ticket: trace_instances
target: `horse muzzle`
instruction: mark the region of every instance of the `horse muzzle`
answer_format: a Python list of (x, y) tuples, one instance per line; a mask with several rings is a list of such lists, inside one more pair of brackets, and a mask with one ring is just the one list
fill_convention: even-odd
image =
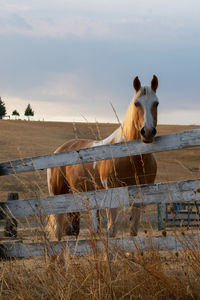
[(141, 138), (142, 136), (142, 141), (145, 143), (152, 143), (157, 132), (157, 131), (155, 127), (153, 127), (149, 129), (149, 128), (144, 127), (140, 130)]

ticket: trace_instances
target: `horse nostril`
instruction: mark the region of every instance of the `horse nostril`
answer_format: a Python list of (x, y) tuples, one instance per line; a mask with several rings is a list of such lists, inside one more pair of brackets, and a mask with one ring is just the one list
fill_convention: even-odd
[(153, 128), (152, 131), (152, 135), (155, 136), (157, 132), (156, 128)]
[(143, 127), (140, 132), (141, 132), (141, 134), (144, 138), (145, 134), (145, 130), (144, 127)]

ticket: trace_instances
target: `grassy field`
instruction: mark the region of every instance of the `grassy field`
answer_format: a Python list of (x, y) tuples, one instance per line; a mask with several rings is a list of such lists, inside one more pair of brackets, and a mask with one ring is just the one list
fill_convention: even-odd
[[(81, 257), (66, 257), (66, 270), (60, 264), (51, 264), (48, 257), (25, 260), (15, 260), (8, 262), (0, 262), (0, 299), (133, 299), (200, 299), (200, 252), (191, 241), (182, 252), (164, 252), (160, 253), (154, 250), (144, 253), (139, 250), (134, 255), (113, 252), (110, 256), (106, 247), (103, 255), (97, 255), (94, 243), (94, 254)], [(100, 139), (106, 137), (116, 129), (117, 124), (104, 124), (37, 122), (0, 120), (0, 143), (1, 147), (0, 156), (0, 161), (5, 161), (51, 153), (60, 145), (67, 140), (75, 137)], [(184, 150), (165, 152), (156, 154), (158, 166), (157, 182), (163, 181), (180, 180), (199, 177), (199, 161), (200, 148), (193, 148)], [(46, 171), (34, 172), (0, 177), (1, 202), (5, 200), (8, 192), (19, 192), (20, 199), (47, 194)], [(158, 130), (158, 135), (166, 134), (191, 129), (198, 128), (198, 126), (159, 125)], [(145, 233), (140, 230), (140, 234), (146, 234), (151, 239), (152, 230), (148, 229)]]

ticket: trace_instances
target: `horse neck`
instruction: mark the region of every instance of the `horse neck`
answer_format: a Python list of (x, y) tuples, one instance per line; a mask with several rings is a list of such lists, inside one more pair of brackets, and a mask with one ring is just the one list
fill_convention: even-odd
[(140, 134), (138, 130), (136, 128), (137, 121), (136, 118), (134, 102), (133, 100), (130, 104), (126, 114), (123, 122), (120, 128), (118, 135), (121, 135), (121, 141), (128, 141), (140, 139)]

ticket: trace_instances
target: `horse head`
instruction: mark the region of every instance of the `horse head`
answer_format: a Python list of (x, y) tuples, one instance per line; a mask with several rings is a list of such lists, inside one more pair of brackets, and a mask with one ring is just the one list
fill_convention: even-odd
[(158, 85), (158, 80), (156, 76), (154, 75), (151, 82), (151, 86), (142, 86), (138, 77), (135, 77), (133, 81), (133, 86), (135, 90), (135, 95), (133, 100), (134, 102), (134, 124), (135, 128), (139, 131), (141, 138), (142, 142), (149, 143), (153, 142), (154, 137), (157, 133), (156, 129), (157, 123), (157, 109), (159, 102), (156, 92)]

